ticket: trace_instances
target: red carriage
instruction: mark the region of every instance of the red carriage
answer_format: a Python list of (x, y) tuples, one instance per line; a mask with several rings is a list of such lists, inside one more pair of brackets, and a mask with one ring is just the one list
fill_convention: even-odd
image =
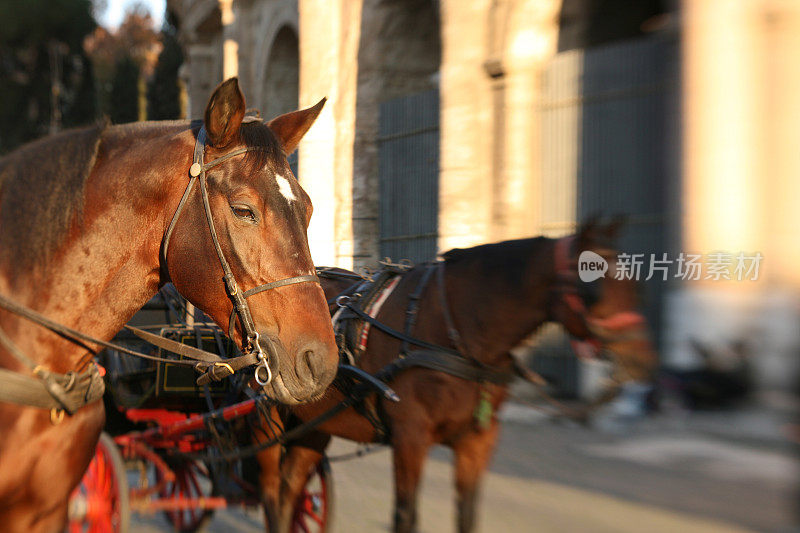
[[(101, 361), (105, 369), (107, 423), (92, 461), (81, 483), (73, 493), (69, 508), (71, 533), (127, 532), (132, 513), (162, 513), (175, 531), (194, 531), (201, 527), (217, 509), (233, 506), (257, 506), (261, 505), (254, 454), (265, 448), (284, 443), (312, 428), (318, 421), (305, 424), (284, 433), (265, 418), (274, 402), (254, 392), (249, 385), (250, 378), (243, 376), (199, 386), (192, 368), (128, 357), (114, 350), (106, 350)], [(182, 323), (147, 327), (163, 337), (226, 356), (236, 350), (219, 328), (203, 320), (187, 325), (185, 303), (176, 293), (162, 291), (159, 297), (161, 307)], [(292, 531), (325, 531), (330, 521), (332, 502), (332, 479), (327, 461), (311, 470), (306, 485), (295, 505)], [(352, 367), (342, 366), (339, 379), (353, 379), (358, 383), (345, 404), (320, 419), (326, 419), (355, 402), (362, 392), (378, 390), (391, 397), (393, 393), (384, 385)], [(141, 350), (146, 344), (123, 331), (116, 341)], [(155, 298), (144, 312), (160, 308)], [(260, 440), (252, 439), (253, 432), (260, 432)]]

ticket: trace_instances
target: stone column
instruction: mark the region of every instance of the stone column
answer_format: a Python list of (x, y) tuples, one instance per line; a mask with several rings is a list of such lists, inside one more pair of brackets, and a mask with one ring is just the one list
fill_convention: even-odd
[(217, 80), (213, 72), (214, 48), (207, 44), (188, 44), (187, 49), (188, 61), (187, 86), (188, 101), (187, 116), (191, 119), (202, 118), (205, 106)]
[(234, 25), (235, 19), (233, 7), (233, 0), (218, 0), (220, 9), (223, 38), (223, 81), (238, 75), (238, 50), (239, 46), (234, 36)]
[(665, 361), (672, 364), (692, 364), (691, 338), (721, 348), (741, 338), (758, 349), (751, 360), (763, 385), (790, 386), (796, 380), (797, 352), (800, 342), (800, 275), (797, 268), (800, 219), (796, 205), (800, 192), (800, 163), (797, 159), (800, 81), (800, 7), (797, 3), (776, 1), (734, 2), (723, 0), (686, 0), (683, 4), (683, 41), (684, 143), (682, 217), (683, 251), (707, 254), (719, 251), (763, 255), (758, 281), (721, 281), (707, 280), (684, 282), (671, 290), (667, 299)]
[(314, 213), (309, 230), (309, 242), (315, 263), (319, 265), (332, 265), (348, 268), (353, 267), (353, 233), (352, 220), (353, 154), (356, 89), (358, 69), (357, 59), (361, 22), (361, 3), (347, 0), (298, 0), (299, 14), (300, 79), (299, 98), (301, 107), (312, 105), (325, 95), (329, 99), (320, 116), (302, 141), (299, 164), (299, 172), (301, 183), (310, 196), (314, 205)]
[(444, 0), (442, 4), (441, 133), (440, 206), (440, 249), (533, 235), (539, 232), (540, 156), (539, 151), (541, 127), (536, 109), (540, 94), (540, 74), (556, 51), (560, 0), (537, 1), (523, 0), (476, 1), (468, 3)]
[(517, 0), (510, 10), (504, 46), (504, 62), (507, 72), (505, 83), (504, 135), (506, 140), (502, 155), (504, 159), (502, 178), (503, 188), (498, 191), (496, 202), (504, 216), (495, 222), (494, 240), (528, 237), (542, 233), (541, 198), (542, 169), (541, 138), (543, 127), (539, 106), (542, 96), (542, 75), (557, 52), (558, 18), (562, 0), (533, 1), (529, 0)]
[(490, 240), (491, 228), (493, 187), (492, 174), (492, 115), (493, 97), (491, 80), (484, 70), (483, 65), (487, 58), (487, 24), (491, 0), (477, 0), (470, 2), (455, 0), (442, 0), (440, 6), (442, 61), (440, 71), (440, 107), (439, 250), (445, 250), (455, 247), (470, 246)]

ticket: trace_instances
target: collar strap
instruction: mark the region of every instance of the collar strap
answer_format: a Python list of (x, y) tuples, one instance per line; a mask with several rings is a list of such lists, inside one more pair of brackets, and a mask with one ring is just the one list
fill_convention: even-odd
[(574, 234), (569, 236), (560, 238), (555, 242), (554, 255), (554, 262), (556, 274), (561, 277), (572, 277), (576, 274), (573, 270), (574, 259), (573, 255), (574, 251), (573, 248), (577, 239)]

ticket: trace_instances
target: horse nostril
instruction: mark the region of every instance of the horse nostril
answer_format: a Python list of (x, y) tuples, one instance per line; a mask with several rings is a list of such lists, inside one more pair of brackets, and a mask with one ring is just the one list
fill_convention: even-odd
[(304, 350), (298, 354), (295, 367), (298, 378), (303, 382), (312, 382), (314, 379), (314, 352), (311, 350)]
[(330, 366), (326, 360), (327, 348), (324, 344), (318, 343), (310, 343), (298, 352), (296, 362), (296, 374), (299, 380), (305, 384), (321, 386), (324, 387), (328, 385), (336, 371), (336, 365)]
[(314, 360), (314, 352), (311, 350), (306, 350), (303, 355), (306, 365), (309, 369), (312, 378), (315, 377)]

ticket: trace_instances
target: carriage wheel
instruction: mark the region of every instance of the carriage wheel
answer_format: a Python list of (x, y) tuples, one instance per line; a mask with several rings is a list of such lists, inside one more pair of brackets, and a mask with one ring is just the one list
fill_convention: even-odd
[(130, 518), (129, 491), (125, 465), (117, 446), (108, 434), (102, 433), (97, 445), (95, 455), (81, 481), (71, 495), (69, 503), (69, 533), (124, 533), (128, 531)]
[(324, 457), (312, 470), (309, 478), (298, 497), (295, 507), (291, 528), (291, 533), (306, 533), (317, 532), (322, 533), (329, 530), (332, 518), (333, 494), (332, 476), (328, 459)]
[[(185, 499), (198, 499), (208, 497), (203, 487), (204, 481), (210, 479), (209, 473), (206, 467), (201, 463), (193, 461), (184, 461), (170, 466), (175, 475), (175, 481), (166, 483), (160, 493), (161, 497), (178, 500)], [(165, 516), (176, 532), (195, 532), (213, 515), (213, 510), (200, 507), (186, 507), (164, 511)], [(157, 479), (161, 474), (156, 470)]]

